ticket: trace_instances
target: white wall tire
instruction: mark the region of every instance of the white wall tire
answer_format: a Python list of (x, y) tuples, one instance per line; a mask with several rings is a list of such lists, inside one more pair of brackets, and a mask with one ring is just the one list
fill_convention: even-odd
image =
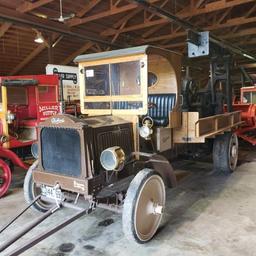
[[(39, 195), (41, 194), (41, 189), (36, 184), (33, 180), (32, 171), (36, 168), (38, 164), (38, 160), (36, 160), (30, 167), (27, 172), (24, 181), (23, 188), (25, 201), (29, 204), (31, 204), (34, 199)], [(52, 204), (45, 202), (39, 199), (39, 200), (32, 205), (31, 208), (37, 211), (41, 212), (45, 212), (49, 210), (52, 206)]]
[(143, 169), (136, 175), (130, 184), (127, 193), (124, 204), (122, 218), (123, 231), (127, 239), (134, 241), (138, 243), (144, 243), (149, 241), (155, 234), (161, 222), (165, 205), (166, 196), (165, 193), (165, 186), (162, 178), (155, 172), (151, 169)]

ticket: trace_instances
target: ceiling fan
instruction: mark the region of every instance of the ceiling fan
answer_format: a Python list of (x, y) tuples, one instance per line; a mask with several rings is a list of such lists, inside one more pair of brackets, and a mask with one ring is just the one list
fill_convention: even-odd
[(56, 20), (56, 21), (64, 23), (65, 21), (71, 19), (75, 17), (75, 14), (73, 13), (69, 14), (71, 15), (63, 16), (63, 13), (62, 0), (60, 0), (60, 16), (57, 18), (49, 18), (52, 20)]

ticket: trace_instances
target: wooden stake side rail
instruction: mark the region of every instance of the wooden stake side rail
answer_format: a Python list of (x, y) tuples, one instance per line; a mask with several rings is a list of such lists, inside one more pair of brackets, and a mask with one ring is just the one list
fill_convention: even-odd
[(173, 143), (204, 143), (206, 138), (213, 137), (226, 131), (228, 131), (235, 127), (240, 125), (244, 122), (241, 121), (241, 111), (236, 111), (227, 113), (211, 116), (204, 118), (199, 118), (199, 112), (182, 112), (182, 126), (174, 128), (173, 139)]
[(208, 137), (213, 136), (219, 133), (221, 133), (232, 128), (236, 126), (238, 126), (242, 123), (241, 118), (241, 114), (240, 116), (241, 111), (236, 111), (234, 112), (233, 112), (217, 115), (199, 119), (195, 124), (196, 129), (195, 130), (195, 136), (198, 137)]

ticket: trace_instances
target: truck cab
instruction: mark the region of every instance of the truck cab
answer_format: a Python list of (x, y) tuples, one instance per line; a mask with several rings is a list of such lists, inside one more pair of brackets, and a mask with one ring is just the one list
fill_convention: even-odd
[(60, 108), (58, 100), (58, 77), (54, 75), (36, 75), (32, 76), (16, 76), (0, 77), (0, 82), (1, 88), (0, 93), (0, 116), (1, 120), (0, 125), (0, 139), (1, 145), (5, 148), (16, 148), (31, 145), (37, 138), (36, 126), (41, 122), (47, 119), (47, 118), (60, 112)]

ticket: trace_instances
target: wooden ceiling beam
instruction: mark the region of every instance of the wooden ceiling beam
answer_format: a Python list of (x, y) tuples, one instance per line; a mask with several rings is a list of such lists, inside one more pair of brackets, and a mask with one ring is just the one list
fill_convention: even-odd
[[(160, 24), (148, 30), (144, 33), (142, 35), (143, 38), (146, 38), (158, 31), (159, 29), (163, 28), (166, 24), (165, 22), (164, 24)], [(183, 10), (177, 13), (178, 16), (181, 15), (182, 12), (185, 12), (191, 7), (189, 6), (185, 7), (184, 6)], [(179, 27), (180, 29), (180, 26)]]
[[(243, 16), (243, 17), (248, 18), (256, 9), (256, 4), (244, 15)], [(235, 27), (232, 29), (233, 34), (234, 33), (237, 32), (239, 30), (239, 26)]]
[(46, 44), (41, 44), (37, 47), (25, 58), (11, 71), (9, 75), (15, 75), (21, 70), (33, 59), (44, 50), (47, 48)]
[(4, 36), (4, 35), (9, 29), (12, 25), (12, 24), (7, 22), (3, 24), (0, 28), (0, 38)]
[(81, 10), (76, 13), (76, 16), (80, 18), (81, 18), (88, 12), (96, 6), (101, 0), (90, 0), (88, 3), (84, 4), (84, 6)]
[[(139, 8), (136, 9), (130, 12), (121, 19), (116, 23), (115, 23), (113, 27), (116, 29), (118, 29), (116, 33), (113, 38), (112, 37), (111, 43), (114, 43), (116, 41), (120, 34), (118, 31), (122, 30), (130, 19), (137, 15), (142, 10)], [(106, 30), (104, 30), (101, 34), (101, 36), (104, 36), (104, 32), (108, 30), (107, 28)], [(112, 48), (108, 47), (107, 50), (109, 50)]]
[(30, 2), (26, 1), (22, 4), (16, 8), (16, 10), (22, 13), (28, 12), (40, 7), (49, 3), (53, 1), (54, 0), (39, 0), (35, 2)]
[[(152, 17), (153, 19), (156, 15), (152, 13), (148, 16), (150, 17), (147, 17), (147, 20), (152, 20)], [(160, 6), (160, 8), (162, 8), (167, 4), (169, 0), (165, 0)]]
[[(44, 50), (47, 48), (47, 43), (43, 43), (36, 47), (27, 57), (23, 59), (23, 61), (18, 64), (10, 73), (10, 75), (15, 75), (20, 71), (29, 63)], [(56, 40), (57, 36), (55, 33), (53, 36), (53, 41)]]
[(64, 59), (61, 63), (61, 65), (66, 65), (73, 61), (75, 57), (76, 57), (81, 54), (82, 54), (92, 47), (94, 43), (90, 42), (85, 43), (81, 48), (80, 48)]
[[(34, 9), (40, 7), (38, 6), (46, 5), (44, 4), (54, 1), (52, 0), (41, 0), (34, 3), (26, 2), (25, 2), (16, 8), (19, 12), (26, 13), (24, 12), (30, 11)], [(0, 38), (4, 36), (4, 35), (9, 29), (12, 25), (12, 23), (6, 22), (0, 27)]]
[[(245, 37), (249, 36), (256, 35), (256, 28), (249, 28), (251, 29), (242, 30), (241, 32), (237, 33), (232, 33), (224, 35), (218, 35), (219, 38), (224, 39), (232, 39), (240, 37)], [(161, 46), (165, 48), (175, 48), (175, 46), (186, 45), (186, 41), (182, 41), (184, 42), (169, 44), (162, 44)], [(246, 45), (248, 41), (248, 44), (253, 44), (253, 42), (256, 42), (256, 41), (254, 38), (250, 40), (245, 40), (245, 43), (242, 45)], [(240, 45), (242, 44), (242, 41), (237, 41), (237, 44)], [(184, 35), (185, 37), (185, 34)]]
[[(138, 8), (136, 9), (131, 12), (130, 12), (116, 22), (115, 23), (113, 26), (116, 30), (117, 29), (121, 26), (124, 24), (122, 23), (127, 23), (128, 21), (129, 20), (137, 14), (143, 10), (140, 8)], [(106, 31), (109, 29), (104, 30)]]
[(74, 18), (68, 22), (66, 23), (71, 27), (76, 26), (87, 23), (93, 21), (110, 16), (128, 11), (135, 9), (136, 5), (132, 4), (127, 4), (129, 5), (124, 5), (126, 6), (112, 8), (109, 10), (98, 13), (84, 18)]
[(28, 27), (32, 27), (41, 31), (44, 31), (52, 33), (57, 33), (74, 38), (85, 41), (91, 41), (106, 45), (109, 45), (113, 47), (119, 48), (125, 46), (121, 44), (112, 44), (105, 38), (100, 37), (97, 33), (86, 31), (82, 29), (76, 28), (70, 28), (65, 24), (44, 19), (35, 16), (24, 14), (12, 9), (0, 6), (0, 19), (6, 20), (8, 22), (19, 24)]
[[(205, 27), (204, 29), (208, 31), (208, 30), (211, 31), (217, 30), (225, 28), (229, 28), (232, 27), (256, 22), (256, 17), (246, 18), (243, 17), (239, 18), (235, 18), (227, 20), (225, 23), (219, 24), (215, 24)], [(147, 39), (143, 39), (143, 42), (147, 43), (152, 42), (168, 39), (173, 39), (181, 36), (185, 36), (186, 34), (186, 32), (177, 32), (179, 33), (174, 33), (160, 36), (152, 37)], [(147, 25), (150, 26), (150, 24)]]
[[(256, 0), (234, 0), (227, 2), (222, 0), (218, 0), (218, 1), (208, 4), (203, 8), (198, 9), (194, 9), (183, 13), (183, 12), (177, 17), (182, 18), (186, 18), (196, 16), (203, 14), (207, 14), (213, 12), (222, 10), (236, 6), (255, 1)], [(124, 33), (149, 27), (162, 24), (167, 24), (171, 22), (167, 19), (161, 18), (160, 19), (152, 21), (148, 21), (148, 22), (130, 26), (123, 29), (120, 33)], [(104, 36), (110, 36), (115, 35), (116, 31), (112, 29), (104, 33)]]
[(218, 21), (217, 20), (218, 24), (219, 24), (229, 15), (233, 7), (231, 7), (225, 11), (222, 15), (222, 16), (217, 19)]
[[(119, 7), (115, 6), (111, 6), (109, 10), (100, 12), (96, 14), (91, 15), (84, 18), (74, 18), (68, 22), (67, 23), (70, 27), (77, 26), (83, 24), (100, 19), (118, 14), (132, 10), (138, 8), (137, 4), (129, 4)], [(149, 0), (150, 3), (154, 3), (160, 0)], [(247, 1), (249, 0), (244, 0)]]
[(201, 6), (206, 0), (198, 0), (197, 3), (195, 3), (194, 7), (196, 8), (200, 8)]
[(252, 8), (250, 8), (250, 10), (243, 16), (245, 17), (249, 17), (256, 9), (256, 2)]
[[(159, 19), (151, 21), (146, 21), (146, 22), (134, 25), (133, 25), (126, 27), (119, 31), (120, 33), (124, 33), (146, 28), (162, 24), (166, 24), (165, 25), (170, 22), (168, 22), (167, 23), (165, 19)], [(102, 33), (103, 36), (112, 36), (117, 33), (117, 30), (112, 28), (107, 30), (106, 30), (103, 32)]]
[(247, 36), (256, 35), (256, 28), (248, 28), (250, 29), (245, 29), (239, 32), (235, 33), (230, 33), (223, 36), (222, 38), (226, 39), (229, 38), (235, 38)]

